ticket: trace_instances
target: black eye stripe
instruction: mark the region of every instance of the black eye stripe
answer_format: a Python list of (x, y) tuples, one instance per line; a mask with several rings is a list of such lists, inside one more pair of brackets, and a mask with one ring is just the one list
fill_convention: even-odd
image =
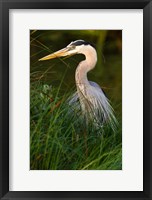
[(72, 41), (72, 45), (78, 46), (81, 45), (82, 45), (86, 42), (82, 40), (78, 40), (73, 42)]
[(90, 45), (95, 48), (95, 45), (92, 44), (86, 41), (82, 40), (78, 40), (73, 42), (70, 44), (75, 46), (86, 45)]

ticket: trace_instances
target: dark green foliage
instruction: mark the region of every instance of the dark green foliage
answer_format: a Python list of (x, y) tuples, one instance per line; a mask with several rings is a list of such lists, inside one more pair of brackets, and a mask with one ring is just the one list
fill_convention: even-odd
[[(121, 127), (122, 85), (122, 72), (121, 31), (92, 30), (40, 30), (30, 31), (30, 86), (30, 159), (30, 169), (33, 170), (118, 170), (122, 169), (122, 132)], [(75, 91), (75, 70), (79, 62), (84, 59), (84, 55), (78, 55), (68, 58), (56, 59), (43, 62), (38, 61), (40, 58), (64, 47), (72, 41), (77, 40), (78, 39), (82, 39), (90, 42), (96, 45), (98, 57), (98, 61), (95, 69), (88, 73), (88, 79), (97, 82), (105, 92), (115, 110), (116, 117), (119, 123), (115, 134), (109, 127), (104, 126), (100, 130), (93, 126), (86, 127), (85, 123), (82, 118), (80, 119), (79, 114), (70, 111), (67, 101), (68, 97)]]
[[(59, 88), (56, 89), (47, 85), (44, 85), (38, 82), (31, 84), (31, 120), (31, 127), (30, 150), (30, 168), (34, 170), (79, 170), (83, 169), (88, 170), (117, 170), (121, 169), (122, 152), (121, 143), (121, 124), (118, 125), (120, 126), (115, 134), (112, 131), (109, 127), (105, 127), (97, 131), (95, 127), (91, 126), (87, 128), (78, 120), (78, 116), (76, 116), (69, 114), (69, 106), (66, 100), (69, 94), (58, 96), (58, 92)], [(88, 152), (86, 153), (86, 147)]]

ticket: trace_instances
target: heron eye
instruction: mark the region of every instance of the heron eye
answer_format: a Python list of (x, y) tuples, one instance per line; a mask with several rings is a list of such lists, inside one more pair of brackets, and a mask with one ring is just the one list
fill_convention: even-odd
[(75, 46), (71, 45), (69, 48), (71, 50), (73, 50), (77, 47)]

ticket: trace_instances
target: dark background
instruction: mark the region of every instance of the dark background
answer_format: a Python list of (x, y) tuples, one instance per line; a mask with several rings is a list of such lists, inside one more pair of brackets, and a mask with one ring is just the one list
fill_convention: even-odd
[(75, 55), (71, 57), (67, 58), (61, 58), (40, 62), (38, 59), (60, 49), (65, 47), (72, 41), (80, 39), (93, 43), (96, 47), (98, 58), (97, 65), (93, 70), (88, 73), (88, 79), (95, 82), (99, 84), (106, 94), (111, 101), (114, 108), (117, 116), (121, 118), (122, 100), (122, 30), (30, 30), (30, 53), (31, 69), (31, 82), (35, 81), (40, 80), (44, 83), (54, 86), (58, 86), (64, 74), (65, 78), (63, 83), (61, 92), (65, 92), (75, 86), (75, 71), (77, 66), (80, 61), (84, 59), (84, 55)]

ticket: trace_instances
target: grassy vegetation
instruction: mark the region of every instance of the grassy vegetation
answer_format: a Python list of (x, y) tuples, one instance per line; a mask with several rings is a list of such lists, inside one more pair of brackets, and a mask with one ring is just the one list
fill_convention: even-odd
[[(121, 94), (122, 77), (121, 74), (121, 57), (121, 36), (120, 31), (85, 31), (68, 31), (62, 31), (31, 31), (31, 44), (30, 48), (31, 52), (30, 61), (31, 61), (30, 68), (31, 77), (30, 78), (30, 160), (30, 169), (33, 170), (118, 170), (122, 169), (122, 145), (121, 114)], [(110, 127), (105, 126), (98, 130), (93, 126), (86, 127), (85, 123), (77, 113), (71, 112), (71, 109), (67, 103), (67, 100), (71, 94), (75, 91), (75, 70), (78, 64), (84, 58), (81, 54), (67, 59), (56, 59), (43, 63), (38, 61), (38, 59), (63, 47), (75, 39), (84, 39), (88, 41), (93, 41), (93, 43), (97, 44), (98, 60), (97, 65), (93, 71), (89, 72), (88, 79), (96, 82), (103, 87), (108, 97), (110, 97), (119, 124), (115, 133), (111, 129)]]
[(53, 88), (38, 81), (31, 84), (31, 117), (30, 152), (30, 168), (36, 170), (40, 169), (43, 170), (117, 170), (121, 169), (121, 148), (121, 124), (115, 135), (109, 127), (105, 127), (98, 131), (93, 127), (86, 128), (76, 115), (69, 113), (69, 106), (66, 100), (71, 93), (60, 94), (60, 86), (57, 88)]

